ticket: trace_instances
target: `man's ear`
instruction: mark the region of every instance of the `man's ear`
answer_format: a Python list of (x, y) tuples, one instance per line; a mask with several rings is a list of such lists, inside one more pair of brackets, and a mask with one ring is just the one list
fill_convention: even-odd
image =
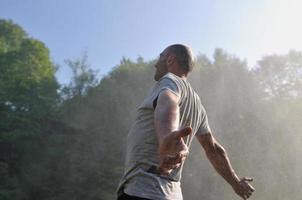
[(174, 64), (175, 60), (175, 56), (173, 55), (168, 55), (167, 59), (166, 63), (167, 61), (167, 66), (170, 66)]

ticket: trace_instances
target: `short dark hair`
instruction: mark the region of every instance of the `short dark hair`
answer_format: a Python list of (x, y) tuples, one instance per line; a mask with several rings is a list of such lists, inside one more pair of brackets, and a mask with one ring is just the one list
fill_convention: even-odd
[(188, 72), (192, 71), (194, 64), (194, 60), (192, 52), (190, 48), (182, 44), (175, 44), (168, 47), (167, 46), (167, 51), (174, 54), (176, 57), (177, 63), (178, 61), (179, 66), (187, 72)]

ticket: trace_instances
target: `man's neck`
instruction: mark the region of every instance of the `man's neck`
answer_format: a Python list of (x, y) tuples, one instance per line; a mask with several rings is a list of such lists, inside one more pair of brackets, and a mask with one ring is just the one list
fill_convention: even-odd
[(187, 80), (187, 74), (180, 73), (176, 73), (171, 71), (172, 72), (167, 72), (170, 73), (184, 80)]

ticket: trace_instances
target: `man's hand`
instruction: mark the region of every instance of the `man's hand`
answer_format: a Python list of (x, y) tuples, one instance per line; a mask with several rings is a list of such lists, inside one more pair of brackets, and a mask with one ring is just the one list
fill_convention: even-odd
[(249, 183), (250, 182), (254, 181), (253, 180), (252, 178), (243, 177), (243, 178), (239, 180), (236, 184), (234, 184), (233, 188), (236, 193), (245, 200), (249, 198), (255, 190)]
[(187, 136), (192, 133), (192, 128), (190, 127), (186, 127), (180, 130), (176, 131), (175, 131), (170, 134), (166, 135), (162, 140), (159, 146), (159, 153), (160, 161), (159, 166), (158, 168), (161, 174), (165, 175), (169, 175), (173, 169), (174, 169), (180, 166), (184, 161), (189, 153), (187, 145), (185, 143), (183, 138)]

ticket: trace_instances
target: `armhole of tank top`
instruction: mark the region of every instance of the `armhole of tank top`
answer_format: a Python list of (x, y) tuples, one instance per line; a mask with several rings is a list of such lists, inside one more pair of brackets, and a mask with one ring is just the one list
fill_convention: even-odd
[(153, 104), (153, 108), (155, 111), (155, 109), (157, 105), (158, 96), (154, 99)]

